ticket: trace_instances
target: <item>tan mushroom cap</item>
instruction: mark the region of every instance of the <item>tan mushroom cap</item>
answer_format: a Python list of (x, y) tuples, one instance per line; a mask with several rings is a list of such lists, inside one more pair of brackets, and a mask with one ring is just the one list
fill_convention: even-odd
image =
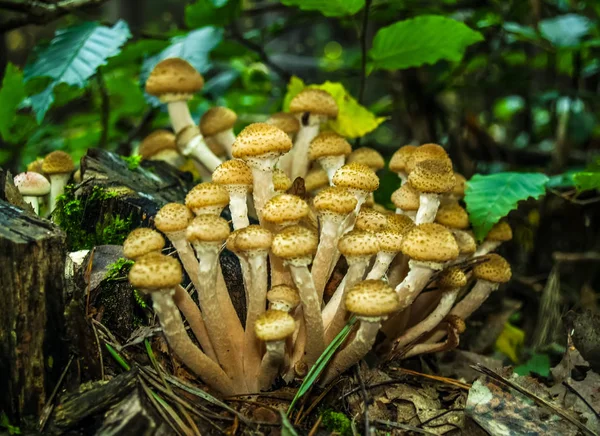
[(136, 261), (132, 267), (128, 275), (129, 281), (134, 288), (144, 291), (156, 291), (164, 289), (170, 289), (180, 284), (182, 280), (182, 269), (178, 259), (160, 254), (156, 254), (151, 256), (145, 256)]
[(451, 191), (455, 185), (456, 181), (451, 167), (446, 162), (437, 160), (426, 160), (418, 163), (413, 169), (408, 176), (408, 183), (415, 189), (420, 192), (427, 193), (445, 193)]
[(41, 174), (43, 173), (42, 166), (44, 160), (43, 158), (39, 158), (27, 164), (27, 172), (35, 172)]
[(159, 97), (163, 103), (165, 102), (174, 101), (191, 98), (193, 94), (201, 90), (205, 84), (202, 75), (190, 64), (186, 61), (180, 58), (170, 58), (159, 62), (152, 71), (146, 82), (146, 93)]
[(505, 283), (509, 281), (512, 275), (509, 263), (501, 256), (497, 254), (487, 254), (488, 260), (476, 265), (473, 269), (473, 273), (476, 278), (486, 280), (495, 283)]
[(274, 237), (272, 245), (272, 250), (273, 254), (283, 259), (292, 259), (313, 256), (316, 252), (318, 244), (318, 238), (316, 232), (300, 225), (294, 225), (285, 228)]
[(22, 196), (34, 196), (36, 197), (47, 195), (50, 191), (51, 186), (49, 181), (42, 174), (31, 171), (18, 174), (14, 177), (13, 181)]
[(455, 196), (460, 198), (464, 197), (465, 193), (466, 181), (467, 181), (465, 177), (459, 173), (454, 172), (454, 174), (456, 182), (454, 187), (451, 192)]
[(250, 225), (235, 232), (234, 246), (237, 251), (247, 252), (251, 251), (266, 250), (270, 249), (273, 239), (273, 234), (267, 229), (258, 225)]
[(198, 242), (221, 243), (227, 239), (230, 234), (230, 230), (228, 222), (224, 219), (215, 215), (199, 215), (192, 220), (188, 226), (186, 232), (186, 239), (191, 242), (198, 241)]
[(300, 128), (300, 123), (296, 117), (288, 113), (283, 112), (279, 112), (272, 115), (265, 123), (271, 124), (285, 132), (287, 134), (294, 134), (298, 132)]
[(393, 192), (391, 199), (395, 206), (400, 209), (404, 211), (416, 211), (419, 209), (420, 201), (419, 193), (408, 183), (404, 183), (400, 188)]
[(232, 159), (226, 161), (221, 164), (213, 171), (212, 178), (212, 182), (221, 185), (242, 185), (247, 186), (247, 191), (252, 190), (253, 178), (251, 168), (242, 160), (238, 159)]
[(500, 221), (492, 227), (486, 236), (486, 241), (505, 242), (511, 240), (513, 236), (511, 226), (505, 221)]
[(267, 221), (275, 224), (279, 224), (292, 221), (298, 221), (307, 216), (309, 212), (309, 206), (303, 199), (297, 196), (289, 194), (279, 194), (271, 198), (264, 206), (262, 212), (262, 217)]
[(436, 144), (425, 144), (416, 148), (410, 155), (406, 162), (405, 171), (408, 173), (412, 172), (417, 164), (425, 160), (438, 160), (452, 164), (451, 163), (450, 158), (444, 149), (440, 146)]
[(456, 202), (441, 205), (438, 210), (435, 219), (437, 223), (453, 229), (465, 229), (469, 227), (469, 218), (465, 209)]
[(458, 245), (460, 254), (462, 255), (473, 254), (476, 250), (477, 246), (476, 241), (474, 237), (470, 232), (462, 230), (454, 230), (453, 234)]
[(359, 211), (355, 225), (355, 229), (362, 230), (372, 232), (378, 232), (385, 229), (388, 224), (388, 220), (386, 215), (372, 208), (363, 205)]
[(227, 130), (232, 129), (237, 120), (237, 114), (232, 110), (225, 107), (217, 106), (209, 109), (203, 114), (200, 120), (199, 127), (202, 135), (207, 137), (212, 136)]
[(267, 310), (257, 318), (254, 326), (256, 337), (260, 340), (265, 342), (278, 341), (283, 341), (294, 333), (296, 326), (294, 318), (288, 313), (284, 311), (274, 310)]
[(437, 287), (444, 289), (453, 289), (462, 287), (467, 284), (467, 278), (464, 272), (460, 268), (454, 267), (443, 270), (437, 278)]
[(273, 178), (274, 191), (282, 193), (286, 191), (291, 188), (292, 184), (291, 180), (285, 172), (280, 169), (276, 168), (273, 172)]
[(75, 168), (73, 160), (69, 154), (63, 151), (58, 150), (50, 153), (44, 158), (42, 165), (42, 171), (46, 174), (50, 175), (57, 174), (63, 174), (72, 172)]
[(320, 168), (316, 168), (310, 170), (304, 179), (305, 184), (305, 188), (307, 192), (311, 192), (320, 189), (324, 187), (329, 186), (329, 179), (327, 173), (324, 169)]
[(453, 314), (449, 314), (444, 318), (444, 322), (445, 322), (451, 326), (454, 331), (458, 334), (463, 334), (466, 329), (466, 324), (463, 319), (458, 316)]
[(291, 149), (292, 145), (291, 139), (286, 133), (274, 126), (266, 123), (254, 123), (249, 125), (240, 132), (233, 144), (232, 149), (232, 153), (233, 157), (242, 159), (264, 155), (278, 155), (286, 153)]
[(225, 188), (217, 183), (208, 182), (204, 182), (197, 185), (188, 192), (185, 199), (185, 203), (188, 208), (195, 211), (208, 207), (221, 207), (223, 208), (229, 204), (229, 194)]
[(144, 138), (139, 147), (138, 152), (142, 157), (144, 159), (148, 159), (155, 155), (159, 152), (165, 150), (173, 150), (178, 151), (176, 140), (176, 136), (168, 130), (161, 129), (153, 132)]
[(349, 257), (356, 257), (373, 256), (380, 250), (379, 241), (375, 233), (355, 229), (343, 235), (338, 242), (338, 248), (341, 254), (348, 258)]
[(347, 159), (347, 163), (361, 163), (370, 167), (373, 171), (377, 171), (385, 167), (385, 162), (383, 156), (379, 152), (372, 148), (368, 147), (361, 147), (351, 152)]
[(364, 164), (356, 163), (350, 163), (352, 164), (347, 164), (338, 169), (334, 175), (332, 181), (335, 186), (345, 187), (351, 189), (359, 190), (369, 192), (375, 191), (379, 186), (379, 179), (373, 170)]
[(409, 158), (412, 154), (418, 147), (411, 145), (406, 145), (399, 148), (393, 155), (389, 163), (389, 167), (390, 171), (397, 173), (402, 171), (406, 171), (406, 165)]
[(282, 284), (273, 287), (267, 292), (266, 296), (269, 303), (277, 305), (282, 305), (287, 306), (291, 310), (298, 306), (300, 303), (300, 298), (299, 294), (297, 290), (287, 285)]
[(319, 115), (323, 115), (332, 118), (336, 118), (338, 115), (338, 107), (334, 98), (327, 92), (323, 90), (306, 88), (299, 93), (290, 101), (290, 112), (295, 114), (308, 112)]
[(411, 218), (403, 214), (388, 214), (387, 217), (387, 225), (388, 227), (397, 231), (403, 235), (412, 229), (415, 225)]
[(177, 203), (168, 203), (159, 210), (154, 219), (155, 226), (159, 231), (167, 233), (180, 231), (186, 229), (190, 221), (193, 217), (193, 214), (185, 205)]
[(378, 317), (390, 315), (400, 309), (400, 303), (398, 295), (392, 287), (380, 280), (366, 280), (358, 283), (351, 288), (347, 293), (345, 297), (345, 303), (347, 310), (359, 316), (368, 317)]
[(130, 232), (123, 244), (123, 253), (126, 258), (133, 259), (140, 257), (152, 252), (159, 252), (165, 247), (165, 241), (162, 235), (153, 229), (147, 228), (138, 228)]
[(390, 253), (396, 253), (400, 252), (402, 247), (403, 233), (396, 228), (392, 227), (388, 227), (376, 233), (380, 247), (380, 251)]
[(308, 155), (310, 160), (319, 160), (317, 159), (333, 156), (348, 156), (352, 151), (350, 143), (343, 137), (336, 133), (331, 131), (327, 131), (319, 134), (309, 145)]
[(329, 214), (346, 215), (353, 211), (356, 207), (357, 201), (355, 196), (345, 188), (341, 187), (328, 187), (316, 194), (313, 201), (313, 205), (317, 212), (323, 214)]
[(458, 246), (451, 232), (443, 226), (435, 223), (424, 223), (416, 226), (404, 235), (402, 246), (402, 252), (407, 255), (413, 260), (427, 262), (444, 262), (456, 259), (459, 254)]

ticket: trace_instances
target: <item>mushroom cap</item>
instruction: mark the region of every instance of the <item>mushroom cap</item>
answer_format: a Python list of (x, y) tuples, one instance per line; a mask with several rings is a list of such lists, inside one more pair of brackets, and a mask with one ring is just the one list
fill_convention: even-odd
[(436, 222), (452, 229), (465, 229), (469, 227), (469, 218), (465, 209), (456, 202), (452, 202), (439, 206), (435, 219)]
[(380, 251), (391, 253), (399, 253), (402, 247), (403, 233), (395, 227), (388, 227), (376, 233), (379, 243)]
[(329, 179), (326, 171), (320, 167), (309, 170), (304, 180), (305, 184), (305, 188), (307, 192), (311, 192), (329, 185)]
[(444, 270), (438, 275), (437, 280), (437, 284), (439, 288), (446, 289), (453, 289), (462, 287), (467, 284), (467, 278), (464, 272), (459, 268), (455, 267), (451, 267)]
[(511, 226), (505, 221), (500, 221), (493, 226), (490, 230), (486, 236), (485, 240), (490, 241), (501, 242), (505, 242), (511, 240), (513, 236)]
[(345, 187), (350, 189), (354, 189), (363, 191), (372, 192), (376, 190), (379, 186), (379, 179), (373, 170), (364, 164), (356, 163), (351, 163), (343, 166), (335, 172), (332, 181), (335, 186)]
[(346, 257), (357, 257), (372, 256), (376, 254), (380, 251), (379, 240), (375, 233), (354, 229), (341, 237), (338, 242), (338, 248), (341, 254), (342, 254)]
[(366, 280), (358, 283), (348, 290), (345, 299), (345, 303), (347, 310), (359, 316), (368, 317), (377, 317), (390, 315), (400, 309), (400, 303), (398, 295), (392, 287), (380, 280)]
[(176, 140), (176, 136), (168, 130), (161, 129), (153, 132), (144, 138), (140, 145), (139, 144), (138, 152), (142, 157), (144, 159), (148, 159), (155, 155), (159, 152), (165, 150), (173, 150), (178, 151)]
[(180, 58), (168, 58), (156, 64), (146, 82), (145, 88), (147, 93), (159, 97), (166, 94), (175, 94), (180, 95), (185, 98), (191, 98), (191, 95), (201, 90), (205, 84), (202, 75), (188, 62)]
[(130, 282), (133, 287), (144, 291), (149, 291), (173, 288), (181, 283), (182, 279), (182, 269), (180, 263), (176, 258), (160, 254), (155, 254), (151, 256), (145, 256), (137, 260), (131, 268), (128, 277)]
[(46, 174), (50, 175), (55, 174), (63, 174), (72, 172), (75, 169), (73, 160), (69, 154), (63, 151), (58, 150), (50, 153), (44, 158), (42, 165), (42, 171)]
[(467, 181), (465, 177), (459, 173), (454, 172), (454, 174), (456, 182), (451, 192), (454, 196), (461, 198), (464, 197), (465, 193), (466, 181)]
[(42, 158), (37, 158), (37, 159), (31, 162), (27, 165), (27, 172), (34, 172), (42, 174), (43, 173), (42, 166), (44, 159)]
[(315, 231), (299, 225), (294, 225), (285, 228), (274, 237), (271, 249), (273, 254), (283, 259), (292, 259), (313, 256), (316, 252), (318, 244), (318, 237)]
[(397, 173), (402, 171), (406, 171), (406, 165), (409, 158), (412, 154), (418, 147), (411, 145), (406, 145), (401, 147), (393, 154), (391, 159), (389, 163), (389, 167), (390, 171)]
[(454, 229), (453, 234), (458, 245), (460, 254), (473, 254), (476, 250), (477, 246), (476, 241), (474, 237), (470, 232), (462, 230), (458, 230)]
[(285, 172), (278, 168), (273, 170), (273, 178), (272, 176), (274, 188), (275, 192), (284, 192), (291, 188), (292, 184), (291, 180)]
[[(226, 240), (230, 234), (230, 230), (228, 222), (225, 219), (215, 215), (199, 215), (194, 218), (187, 227), (186, 234), (186, 239), (191, 242), (197, 241), (202, 242), (222, 242)], [(238, 242), (236, 238), (236, 247)]]
[(430, 159), (418, 163), (408, 175), (408, 183), (415, 189), (420, 192), (429, 193), (445, 193), (451, 191), (456, 183), (452, 169), (448, 162)]
[(495, 283), (505, 283), (509, 281), (512, 275), (509, 263), (500, 255), (493, 253), (488, 255), (488, 260), (476, 265), (473, 269), (473, 273), (476, 278), (486, 280)]
[(452, 314), (448, 314), (444, 319), (444, 322), (449, 323), (447, 324), (451, 325), (452, 329), (456, 331), (456, 333), (461, 334), (466, 330), (466, 324), (462, 318), (456, 315)]
[(288, 313), (284, 311), (274, 310), (271, 309), (266, 311), (258, 317), (255, 323), (254, 328), (256, 336), (259, 340), (267, 342), (274, 341), (281, 341), (292, 335), (295, 331), (296, 325), (294, 318)]
[(253, 123), (243, 129), (236, 138), (232, 146), (232, 153), (233, 157), (241, 159), (269, 154), (280, 155), (288, 152), (292, 147), (292, 143), (290, 138), (286, 133), (274, 126), (266, 123)]
[(224, 187), (216, 183), (208, 182), (204, 182), (195, 186), (190, 190), (186, 196), (185, 201), (186, 206), (191, 210), (195, 210), (207, 207), (226, 207), (229, 203), (229, 193)]
[(202, 116), (199, 125), (200, 130), (203, 136), (207, 137), (212, 136), (227, 130), (232, 129), (237, 120), (237, 114), (232, 110), (225, 107), (218, 106), (208, 109)]
[(403, 235), (405, 234), (415, 226), (413, 220), (409, 217), (403, 214), (388, 214), (387, 217), (387, 223), (388, 227), (397, 231)]
[(355, 226), (356, 229), (361, 230), (372, 232), (378, 232), (385, 229), (388, 224), (388, 220), (386, 215), (370, 207), (362, 206), (358, 214)]
[(314, 114), (323, 115), (332, 118), (336, 118), (338, 115), (338, 106), (334, 98), (327, 91), (316, 89), (306, 88), (299, 93), (290, 101), (290, 112), (295, 114), (309, 112)]
[(426, 223), (417, 225), (405, 234), (402, 244), (402, 252), (414, 260), (426, 262), (444, 262), (456, 259), (459, 254), (458, 246), (451, 232), (443, 226), (435, 223)]
[(235, 250), (243, 252), (269, 250), (273, 241), (273, 234), (267, 229), (258, 225), (250, 225), (246, 227), (239, 229), (236, 233), (234, 241)]
[(298, 221), (307, 216), (309, 212), (309, 206), (303, 199), (297, 196), (289, 194), (279, 194), (271, 198), (264, 206), (262, 212), (262, 218), (269, 222), (276, 224), (280, 224), (292, 221)]
[(300, 123), (296, 117), (292, 114), (283, 112), (279, 112), (272, 115), (265, 123), (271, 124), (288, 134), (294, 134), (298, 132), (300, 128)]
[(282, 284), (270, 288), (266, 295), (267, 299), (271, 304), (276, 303), (283, 304), (289, 306), (291, 310), (300, 304), (300, 298), (299, 294), (297, 290), (289, 286)]
[(181, 231), (186, 229), (190, 221), (193, 217), (193, 214), (185, 205), (177, 203), (168, 203), (159, 210), (154, 219), (155, 227), (160, 231), (165, 233)]
[(16, 175), (13, 180), (15, 185), (23, 196), (42, 196), (47, 195), (50, 191), (50, 183), (42, 174), (32, 171), (28, 171)]
[(315, 195), (313, 202), (314, 207), (318, 213), (346, 215), (353, 211), (356, 207), (357, 201), (356, 197), (349, 191), (345, 187), (332, 187), (325, 188)]
[(252, 170), (250, 168), (243, 160), (237, 159), (233, 159), (225, 161), (221, 164), (213, 171), (212, 178), (212, 182), (221, 185), (242, 185), (247, 186), (251, 189), (253, 182)]
[(420, 197), (418, 192), (408, 183), (404, 183), (401, 187), (392, 193), (391, 199), (395, 206), (403, 211), (416, 211), (419, 209), (420, 201)]
[(372, 148), (368, 147), (361, 147), (356, 149), (349, 155), (347, 159), (347, 163), (361, 163), (368, 166), (374, 171), (380, 170), (385, 167), (385, 162), (383, 156), (379, 152)]
[(451, 164), (450, 158), (444, 149), (440, 146), (436, 144), (425, 144), (416, 148), (410, 155), (406, 162), (405, 171), (408, 173), (412, 172), (417, 164), (425, 160), (440, 160)]
[(140, 257), (152, 252), (159, 252), (165, 247), (165, 241), (162, 235), (158, 232), (150, 228), (137, 228), (130, 232), (123, 244), (123, 253), (126, 258), (133, 259)]
[(329, 131), (318, 134), (309, 145), (308, 156), (310, 160), (317, 160), (321, 158), (333, 156), (348, 156), (352, 151), (351, 145), (345, 138), (334, 132)]

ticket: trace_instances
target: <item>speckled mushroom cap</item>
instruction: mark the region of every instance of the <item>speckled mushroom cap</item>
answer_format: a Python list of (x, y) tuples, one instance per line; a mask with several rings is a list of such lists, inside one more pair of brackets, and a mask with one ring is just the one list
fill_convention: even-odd
[(408, 175), (408, 183), (416, 190), (423, 193), (445, 193), (452, 190), (456, 182), (451, 168), (446, 162), (437, 160), (426, 160), (418, 163)]
[(291, 114), (283, 112), (279, 112), (272, 115), (265, 123), (271, 124), (285, 132), (287, 134), (294, 134), (298, 132), (300, 127), (300, 124), (297, 118)]
[(296, 114), (308, 112), (319, 115), (323, 115), (332, 118), (336, 118), (338, 115), (338, 107), (336, 102), (332, 96), (327, 92), (323, 90), (307, 88), (303, 90), (292, 99), (290, 103), (290, 112)]
[[(215, 210), (219, 215), (223, 208), (229, 204), (229, 193), (224, 187), (216, 183), (208, 182), (204, 182), (197, 185), (186, 195), (185, 202), (186, 206), (197, 214), (206, 213), (215, 214)], [(217, 211), (216, 209), (221, 209)]]
[(437, 287), (444, 289), (453, 289), (462, 287), (467, 284), (467, 278), (464, 272), (459, 268), (455, 267), (451, 267), (442, 271), (437, 278)]
[(175, 258), (160, 254), (156, 254), (151, 256), (145, 256), (136, 261), (130, 270), (128, 277), (131, 284), (134, 288), (144, 291), (156, 291), (164, 289), (170, 289), (180, 284), (182, 280), (182, 270), (179, 261)]
[(293, 334), (296, 327), (294, 318), (288, 313), (284, 311), (274, 310), (271, 309), (266, 311), (257, 318), (254, 326), (256, 337), (260, 340), (265, 342), (282, 341)]
[(170, 58), (159, 62), (152, 71), (146, 82), (146, 92), (151, 95), (158, 96), (163, 103), (190, 99), (194, 94), (202, 89), (204, 85), (204, 81), (202, 75), (190, 64), (186, 61), (180, 58)]
[(509, 263), (500, 255), (494, 253), (487, 255), (488, 260), (476, 265), (473, 269), (473, 273), (476, 278), (486, 280), (495, 283), (504, 283), (509, 281), (512, 275)]
[(160, 252), (164, 247), (165, 241), (162, 235), (153, 229), (147, 228), (138, 228), (130, 232), (123, 244), (123, 253), (126, 258), (135, 259), (152, 252)]
[(397, 173), (404, 171), (406, 171), (406, 165), (409, 158), (412, 154), (418, 147), (411, 145), (406, 145), (401, 147), (393, 154), (391, 159), (389, 163), (389, 167), (390, 171)]
[(323, 215), (346, 215), (353, 211), (356, 207), (357, 201), (355, 196), (345, 188), (341, 187), (328, 187), (316, 194), (313, 201), (313, 205), (317, 212)]
[(442, 205), (439, 207), (434, 221), (451, 229), (465, 229), (469, 227), (469, 218), (465, 209), (456, 202), (453, 202)]
[[(227, 239), (230, 234), (230, 230), (228, 222), (224, 219), (215, 215), (199, 215), (192, 220), (188, 226), (186, 232), (186, 239), (191, 242), (198, 242), (221, 243)], [(236, 246), (238, 242), (236, 238)]]
[(355, 229), (362, 230), (372, 232), (378, 232), (386, 228), (388, 223), (387, 216), (384, 214), (375, 210), (375, 209), (363, 205), (359, 211), (355, 225)]
[(449, 314), (444, 318), (444, 322), (450, 325), (454, 331), (458, 334), (463, 334), (466, 329), (466, 324), (463, 319), (458, 316), (453, 314)]
[(193, 214), (185, 205), (177, 203), (168, 203), (159, 210), (154, 219), (155, 227), (160, 231), (165, 233), (182, 231), (186, 229), (190, 221), (193, 217)]
[(511, 240), (513, 236), (511, 226), (505, 221), (500, 221), (492, 227), (486, 236), (485, 240), (490, 241), (501, 242), (505, 242)]
[(303, 199), (297, 196), (289, 194), (279, 194), (271, 198), (264, 206), (262, 212), (262, 218), (271, 223), (278, 224), (289, 222), (297, 222), (308, 215), (309, 211), (309, 206)]
[(464, 197), (465, 193), (466, 182), (466, 178), (462, 175), (458, 173), (455, 172), (454, 174), (456, 182), (451, 192), (455, 197), (460, 198)]
[(351, 163), (343, 166), (335, 172), (332, 181), (335, 186), (346, 187), (346, 188), (368, 192), (374, 192), (379, 186), (379, 179), (373, 170), (372, 170), (366, 165), (358, 163)]
[(320, 168), (316, 168), (310, 170), (304, 179), (306, 192), (310, 192), (329, 186), (329, 179), (327, 173), (324, 169)]
[(387, 226), (399, 232), (403, 235), (405, 234), (415, 226), (413, 220), (409, 217), (403, 214), (390, 214), (386, 216), (387, 220)]
[(348, 261), (352, 260), (347, 258), (360, 257), (369, 257), (375, 255), (380, 250), (378, 238), (374, 233), (356, 229), (355, 229), (343, 235), (338, 242), (338, 248), (341, 254), (342, 254), (346, 257)]
[(334, 132), (329, 131), (318, 134), (309, 145), (308, 156), (310, 160), (319, 160), (317, 159), (333, 156), (348, 156), (352, 151), (350, 143), (346, 139)]
[(233, 157), (243, 159), (265, 155), (272, 155), (277, 156), (288, 152), (292, 146), (291, 140), (286, 133), (274, 126), (266, 123), (254, 123), (249, 125), (240, 132), (233, 144), (232, 149), (232, 153)]
[(379, 152), (372, 148), (368, 147), (361, 147), (351, 152), (347, 159), (347, 163), (361, 163), (366, 165), (374, 171), (377, 171), (385, 167), (385, 162), (383, 156)]
[(237, 231), (236, 232), (235, 240), (234, 244), (237, 251), (247, 252), (252, 251), (261, 251), (270, 249), (273, 239), (272, 233), (267, 229), (258, 225), (250, 225)]
[(386, 227), (386, 228), (376, 233), (377, 238), (379, 243), (380, 251), (388, 253), (396, 253), (400, 252), (402, 247), (403, 233), (394, 227)]
[(57, 174), (64, 174), (72, 172), (75, 169), (73, 160), (69, 154), (63, 151), (54, 151), (48, 154), (44, 159), (42, 166), (42, 171), (46, 174), (50, 175)]
[(43, 158), (39, 158), (27, 164), (27, 172), (34, 172), (42, 174), (43, 173), (42, 166), (44, 160)]
[(417, 164), (425, 160), (438, 160), (449, 163), (451, 166), (451, 162), (449, 157), (445, 150), (440, 146), (436, 144), (425, 144), (416, 148), (410, 155), (406, 162), (405, 171), (408, 173), (412, 172)]
[(252, 190), (253, 178), (251, 169), (243, 160), (237, 159), (232, 159), (226, 161), (221, 164), (213, 171), (212, 178), (212, 182), (224, 186), (227, 190), (228, 186), (235, 185), (241, 187), (243, 192), (249, 192)]
[(318, 244), (318, 238), (316, 232), (300, 225), (294, 225), (285, 228), (274, 237), (271, 250), (273, 254), (283, 259), (290, 260), (297, 258), (312, 257), (316, 252)]
[(176, 136), (168, 130), (161, 129), (153, 132), (144, 138), (139, 147), (138, 152), (142, 157), (144, 159), (148, 159), (155, 155), (159, 152), (165, 150), (173, 150), (178, 151), (176, 140)]
[(292, 187), (292, 182), (285, 172), (280, 169), (276, 168), (273, 172), (273, 183), (275, 192), (283, 193)]
[(358, 283), (348, 290), (345, 299), (345, 303), (347, 310), (361, 317), (380, 317), (392, 314), (400, 309), (400, 303), (398, 295), (392, 287), (380, 280), (366, 280)]
[(300, 297), (297, 290), (289, 286), (283, 284), (272, 287), (266, 294), (267, 299), (271, 305), (271, 309), (290, 311), (292, 310), (300, 304)]
[(439, 263), (456, 259), (459, 254), (458, 246), (451, 232), (443, 226), (435, 223), (424, 223), (416, 226), (405, 234), (402, 244), (402, 252), (414, 260), (418, 261)]
[(235, 112), (229, 108), (217, 106), (219, 107), (213, 107), (207, 110), (200, 119), (199, 127), (202, 135), (208, 137), (233, 128), (234, 125), (237, 120), (237, 116)]
[(395, 206), (403, 211), (418, 211), (420, 203), (419, 193), (408, 183), (404, 183), (400, 188), (393, 192), (391, 199)]
[(461, 230), (453, 230), (453, 234), (458, 245), (460, 254), (463, 255), (473, 254), (476, 250), (477, 247), (475, 239), (471, 233), (467, 231)]
[(42, 196), (47, 195), (50, 191), (50, 182), (40, 173), (31, 171), (22, 173), (16, 175), (13, 180), (15, 186), (23, 196)]

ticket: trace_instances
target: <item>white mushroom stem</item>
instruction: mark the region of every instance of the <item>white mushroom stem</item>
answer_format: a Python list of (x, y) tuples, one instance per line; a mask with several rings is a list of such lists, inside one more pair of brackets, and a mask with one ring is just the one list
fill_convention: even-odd
[(198, 260), (197, 260), (193, 249), (187, 240), (185, 234), (185, 229), (181, 231), (164, 232), (167, 237), (177, 252), (179, 258), (184, 268), (192, 283), (197, 290), (201, 287), (198, 278)]
[(222, 162), (208, 147), (201, 135), (196, 135), (181, 148), (182, 155), (192, 157), (200, 162), (212, 173)]
[(396, 287), (396, 291), (399, 294), (401, 310), (410, 306), (427, 284), (435, 271), (442, 269), (443, 265), (431, 262), (420, 262), (413, 260), (409, 260), (409, 267), (410, 269), (408, 274), (400, 284)]
[(175, 133), (179, 132), (187, 126), (196, 124), (192, 118), (189, 109), (188, 105), (187, 100), (181, 100), (177, 101), (167, 102), (167, 108), (172, 127)]
[(416, 220), (417, 212), (418, 211), (404, 211), (404, 210), (400, 208), (396, 208), (396, 214), (400, 214), (405, 215), (412, 219), (414, 221)]
[(174, 290), (167, 291), (162, 290), (151, 293), (155, 312), (158, 316), (164, 334), (170, 347), (182, 362), (201, 378), (208, 385), (217, 390), (224, 395), (235, 395), (238, 391), (232, 381), (219, 365), (208, 357), (198, 348), (193, 343), (185, 330), (184, 325), (179, 312), (174, 304), (173, 297)]
[(58, 173), (49, 175), (50, 187), (49, 206), (48, 213), (51, 213), (55, 209), (57, 201), (57, 197), (64, 193), (64, 189), (70, 179), (71, 173)]
[(399, 171), (397, 174), (401, 182), (401, 186), (402, 185), (407, 182), (408, 178), (408, 176), (406, 172), (404, 171)]
[(247, 204), (247, 195), (245, 187), (242, 189), (232, 189), (231, 186), (225, 186), (229, 192), (230, 198), (229, 207), (231, 214), (234, 231), (249, 226), (248, 209)]
[(233, 129), (229, 129), (218, 133), (212, 136), (215, 141), (224, 148), (230, 160), (232, 157), (232, 146), (236, 138), (234, 132), (233, 134)]
[(260, 221), (262, 222), (262, 211), (265, 205), (275, 194), (273, 182), (273, 170), (279, 155), (264, 155), (247, 159), (246, 160), (252, 171), (253, 177), (253, 195), (254, 205)]
[(327, 173), (330, 185), (334, 186), (333, 185), (332, 180), (335, 172), (345, 164), (345, 155), (340, 155), (338, 156), (328, 156), (318, 159), (318, 161), (321, 166)]
[(321, 117), (315, 115), (309, 114), (308, 121), (306, 125), (301, 121), (299, 130), (296, 137), (292, 150), (293, 155), (291, 163), (291, 179), (292, 181), (299, 177), (305, 177), (308, 171), (309, 163), (308, 151), (310, 144), (315, 137), (319, 134), (320, 128)]
[(431, 193), (421, 193), (419, 200), (419, 208), (416, 215), (415, 223), (417, 224), (430, 223), (434, 222), (437, 211), (440, 204), (440, 198), (439, 194)]
[(36, 215), (39, 215), (39, 202), (38, 197), (34, 196), (23, 196), (23, 200), (31, 206), (33, 210)]
[(280, 341), (272, 341), (266, 342), (266, 352), (262, 359), (257, 382), (260, 390), (262, 391), (267, 390), (271, 387), (279, 372), (285, 360), (286, 354), (286, 340)]
[(322, 299), (325, 287), (330, 275), (330, 268), (331, 262), (337, 251), (337, 244), (341, 235), (338, 230), (343, 218), (338, 215), (328, 215), (321, 215), (321, 228), (318, 248), (313, 261), (311, 272), (319, 298)]
[(476, 250), (472, 257), (475, 257), (482, 256), (494, 251), (501, 245), (501, 241), (484, 241)]
[(367, 275), (366, 280), (380, 280), (386, 273), (390, 265), (394, 259), (397, 253), (393, 252), (388, 252), (382, 251), (378, 252), (374, 263), (370, 271)]

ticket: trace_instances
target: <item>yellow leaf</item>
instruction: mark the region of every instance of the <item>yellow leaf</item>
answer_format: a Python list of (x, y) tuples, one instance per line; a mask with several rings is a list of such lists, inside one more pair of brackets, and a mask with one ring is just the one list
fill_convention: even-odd
[(503, 331), (497, 339), (495, 345), (497, 350), (501, 352), (510, 358), (514, 362), (518, 362), (518, 354), (524, 343), (525, 333), (520, 329), (507, 322), (506, 321)]

